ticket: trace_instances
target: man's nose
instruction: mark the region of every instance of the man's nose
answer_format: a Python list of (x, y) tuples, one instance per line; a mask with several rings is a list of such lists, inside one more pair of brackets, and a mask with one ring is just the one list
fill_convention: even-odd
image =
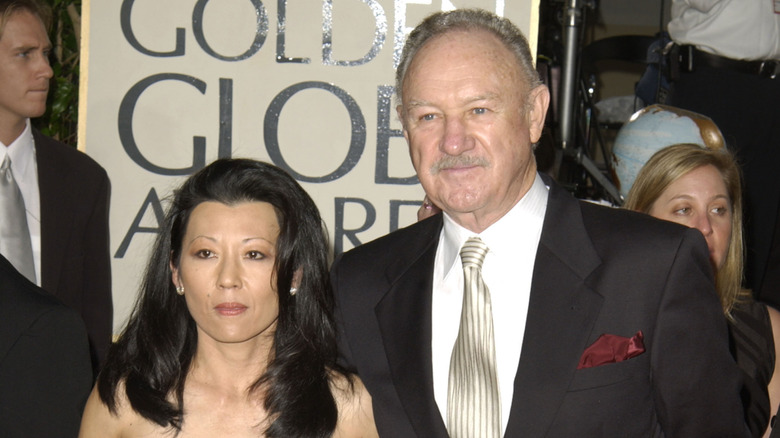
[(473, 149), (473, 143), (467, 133), (467, 129), (465, 121), (460, 117), (446, 117), (444, 125), (444, 134), (442, 140), (441, 151), (449, 155), (459, 155), (468, 150)]

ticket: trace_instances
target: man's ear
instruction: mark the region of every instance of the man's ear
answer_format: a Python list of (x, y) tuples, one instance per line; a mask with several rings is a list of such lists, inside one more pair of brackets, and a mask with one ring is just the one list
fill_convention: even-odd
[(528, 121), (530, 137), (531, 143), (537, 143), (541, 137), (550, 100), (550, 94), (547, 86), (542, 84), (533, 89), (529, 94), (528, 111), (526, 116)]

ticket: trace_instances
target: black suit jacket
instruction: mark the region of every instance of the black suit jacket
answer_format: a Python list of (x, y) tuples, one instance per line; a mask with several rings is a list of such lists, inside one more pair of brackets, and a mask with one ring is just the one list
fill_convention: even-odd
[(85, 322), (90, 341), (93, 364), (96, 368), (105, 356), (112, 340), (113, 311), (111, 285), (108, 220), (110, 186), (106, 171), (90, 157), (73, 148), (43, 135), (38, 130), (33, 130), (36, 152), (41, 214), (41, 287), (78, 312)]
[[(739, 374), (728, 349), (727, 328), (715, 292), (705, 243), (699, 232), (628, 211), (612, 209), (578, 201), (549, 180), (550, 189), (548, 205), (535, 263), (525, 333), (515, 381), (511, 411), (505, 437), (730, 437), (747, 435), (739, 399)], [(447, 437), (447, 432), (433, 395), (431, 355), (431, 305), (432, 271), (443, 218), (439, 215), (344, 253), (332, 269), (344, 361), (361, 377), (372, 396), (376, 422), (382, 437)], [(642, 330), (646, 352), (624, 362), (577, 370), (582, 352), (603, 333), (629, 337)]]
[(0, 256), (0, 436), (7, 438), (52, 437), (77, 437), (82, 411), (92, 386), (92, 373), (87, 336), (83, 322), (77, 313), (43, 291), (16, 271), (6, 259)]

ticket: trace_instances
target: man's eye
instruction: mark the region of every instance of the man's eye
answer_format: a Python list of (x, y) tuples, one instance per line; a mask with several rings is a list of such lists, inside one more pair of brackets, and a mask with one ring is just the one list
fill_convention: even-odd
[(425, 114), (419, 119), (426, 121), (430, 121), (435, 119), (435, 115), (433, 114)]
[(474, 110), (473, 108), (473, 113), (479, 115), (485, 114), (487, 113), (487, 109), (485, 108), (475, 108)]

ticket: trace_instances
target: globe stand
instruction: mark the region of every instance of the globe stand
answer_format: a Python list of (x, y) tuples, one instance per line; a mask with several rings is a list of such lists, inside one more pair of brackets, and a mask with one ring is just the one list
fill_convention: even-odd
[[(583, 152), (582, 146), (574, 146), (575, 110), (577, 97), (578, 71), (579, 35), (583, 20), (583, 7), (595, 8), (594, 0), (566, 0), (566, 6), (563, 11), (564, 51), (560, 96), (560, 131), (560, 148), (556, 153), (554, 169), (558, 172), (564, 155), (580, 166), (618, 203), (622, 203), (622, 198), (616, 186), (603, 174), (594, 161)], [(590, 100), (583, 96), (587, 103), (591, 105)]]

